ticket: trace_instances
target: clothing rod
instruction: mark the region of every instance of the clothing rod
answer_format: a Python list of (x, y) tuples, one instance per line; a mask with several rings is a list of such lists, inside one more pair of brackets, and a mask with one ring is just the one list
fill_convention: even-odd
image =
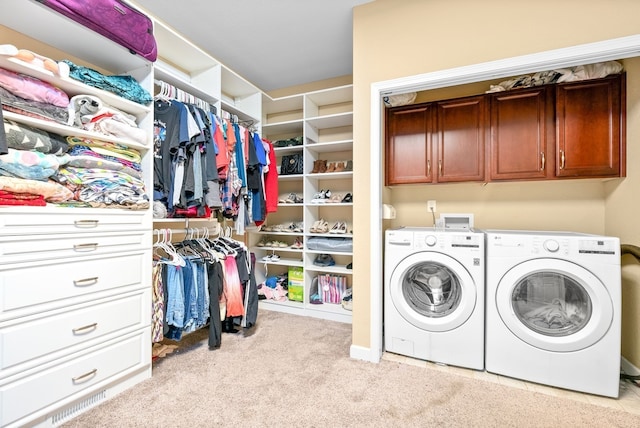
[[(203, 108), (213, 111), (216, 108), (212, 104), (184, 90), (162, 80), (154, 79), (154, 84), (161, 88), (161, 94), (177, 100), (178, 101), (185, 102), (198, 105)], [(165, 94), (163, 88), (171, 88), (171, 94)]]

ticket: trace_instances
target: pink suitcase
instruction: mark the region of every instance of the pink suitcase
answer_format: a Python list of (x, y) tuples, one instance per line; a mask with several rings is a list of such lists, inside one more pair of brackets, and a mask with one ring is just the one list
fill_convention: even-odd
[(114, 41), (130, 50), (133, 54), (137, 54), (151, 61), (155, 61), (157, 57), (157, 46), (153, 31), (153, 23), (149, 17), (129, 5), (125, 1), (114, 0), (37, 0), (38, 2)]

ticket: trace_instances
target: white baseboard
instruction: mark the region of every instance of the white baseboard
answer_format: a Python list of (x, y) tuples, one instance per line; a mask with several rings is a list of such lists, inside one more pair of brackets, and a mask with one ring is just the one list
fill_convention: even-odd
[(640, 368), (636, 367), (622, 356), (621, 357), (621, 371), (625, 374), (632, 376), (636, 376), (640, 375)]
[(379, 353), (373, 352), (372, 348), (366, 348), (361, 346), (351, 345), (350, 350), (350, 358), (355, 359), (362, 360), (374, 363), (380, 363), (380, 357)]

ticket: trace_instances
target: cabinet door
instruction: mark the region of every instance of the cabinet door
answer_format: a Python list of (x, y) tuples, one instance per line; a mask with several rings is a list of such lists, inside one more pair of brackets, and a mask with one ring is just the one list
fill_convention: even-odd
[(437, 119), (434, 145), (437, 151), (437, 167), (437, 182), (483, 181), (485, 177), (485, 140), (487, 116), (486, 108), (487, 104), (485, 95), (437, 102)]
[(490, 115), (491, 119), (490, 134), (490, 180), (543, 179), (553, 177), (554, 169), (554, 123), (553, 100), (546, 87), (532, 89), (510, 91), (491, 95), (490, 103)]
[(386, 185), (416, 183), (427, 183), (432, 181), (431, 174), (431, 113), (431, 104), (421, 104), (423, 105), (388, 109), (386, 125)]
[(560, 177), (611, 177), (624, 175), (625, 153), (625, 79), (624, 74), (600, 79), (560, 84), (556, 86), (557, 134), (556, 175)]

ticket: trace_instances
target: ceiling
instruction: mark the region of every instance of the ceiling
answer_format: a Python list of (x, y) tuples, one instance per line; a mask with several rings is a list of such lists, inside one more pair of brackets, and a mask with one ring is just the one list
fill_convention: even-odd
[(172, 0), (135, 0), (131, 2), (174, 29), (227, 67), (265, 92), (288, 87), (352, 74), (352, 8), (373, 0), (231, 0), (227, 1), (193, 0), (186, 2), (176, 2)]

